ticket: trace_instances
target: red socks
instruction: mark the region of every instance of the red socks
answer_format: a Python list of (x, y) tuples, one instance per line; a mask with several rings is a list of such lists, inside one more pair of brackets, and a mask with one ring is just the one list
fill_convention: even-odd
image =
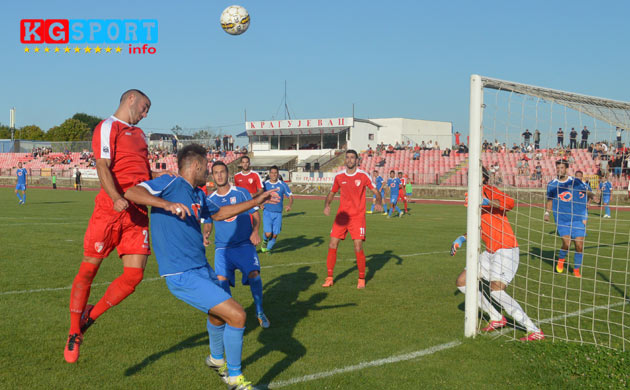
[(89, 298), (90, 290), (92, 282), (98, 270), (99, 266), (85, 261), (81, 263), (80, 268), (73, 282), (71, 291), (70, 304), (70, 334), (80, 333), (80, 318)]
[(336, 263), (336, 257), (337, 249), (328, 248), (327, 263), (327, 265), (328, 277), (332, 277), (333, 275), (334, 268)]
[(359, 252), (355, 252), (356, 255), (357, 265), (359, 275), (359, 279), (365, 279), (366, 259), (363, 249)]
[(99, 302), (95, 305), (90, 314), (90, 317), (95, 320), (106, 311), (119, 303), (135, 291), (135, 287), (142, 281), (144, 269), (140, 268), (124, 267), (122, 276), (121, 275), (111, 283), (106, 292)]

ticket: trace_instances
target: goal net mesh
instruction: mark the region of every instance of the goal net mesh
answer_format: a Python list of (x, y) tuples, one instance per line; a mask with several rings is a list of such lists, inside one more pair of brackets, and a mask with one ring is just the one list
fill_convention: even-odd
[[(551, 341), (567, 341), (625, 350), (630, 344), (630, 303), (627, 296), (629, 278), (630, 238), (630, 211), (628, 207), (628, 154), (625, 149), (628, 138), (626, 129), (630, 129), (630, 103), (622, 102), (482, 77), (481, 134), (482, 147), (480, 163), (491, 172), (491, 181), (501, 190), (515, 199), (515, 207), (507, 215), (518, 241), (520, 250), (520, 264), (516, 275), (506, 290), (522, 307), (527, 314)], [(563, 240), (557, 234), (553, 214), (548, 222), (544, 221), (547, 184), (556, 177), (556, 160), (564, 159), (569, 162), (568, 175), (575, 176), (577, 171), (583, 172), (583, 178), (597, 195), (603, 175), (612, 183), (612, 195), (609, 202), (610, 214), (608, 219), (606, 205), (597, 203), (598, 197), (589, 202), (581, 279), (573, 275), (575, 246), (571, 243), (563, 274), (555, 270)], [(490, 337), (506, 336), (516, 338), (524, 337), (524, 329), (515, 322), (497, 332), (489, 333)], [(530, 131), (529, 148), (522, 134)], [(479, 331), (486, 321), (477, 321)], [(563, 132), (561, 140), (558, 132), (559, 128)]]

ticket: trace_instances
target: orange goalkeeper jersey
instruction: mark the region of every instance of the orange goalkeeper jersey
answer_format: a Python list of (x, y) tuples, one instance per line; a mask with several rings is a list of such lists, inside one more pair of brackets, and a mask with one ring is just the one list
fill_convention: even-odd
[(481, 221), (482, 239), (486, 245), (486, 249), (491, 253), (493, 253), (500, 249), (508, 249), (518, 247), (517, 241), (506, 214), (510, 210), (514, 207), (515, 203), (514, 199), (505, 194), (495, 187), (484, 184), (482, 192), (483, 197), (500, 204), (499, 208), (488, 206), (482, 206), (481, 217)]

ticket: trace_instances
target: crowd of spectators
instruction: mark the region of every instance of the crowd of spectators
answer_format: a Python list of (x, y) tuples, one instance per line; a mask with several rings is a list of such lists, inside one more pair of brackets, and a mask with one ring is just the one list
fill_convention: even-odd
[(48, 147), (34, 147), (31, 153), (33, 158), (42, 157), (52, 153), (52, 148)]

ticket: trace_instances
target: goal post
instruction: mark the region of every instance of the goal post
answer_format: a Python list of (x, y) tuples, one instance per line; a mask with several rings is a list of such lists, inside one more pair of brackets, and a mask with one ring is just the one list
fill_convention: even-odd
[[(549, 340), (574, 342), (624, 350), (630, 346), (630, 232), (630, 137), (630, 103), (475, 75), (470, 77), (469, 154), (468, 174), (465, 318), (464, 335), (472, 338), (480, 333), (479, 285), (481, 281), (479, 259), (485, 249), (481, 236), (482, 166), (490, 171), (492, 184), (515, 200), (515, 207), (506, 214), (519, 246), (518, 270), (505, 291)], [(556, 177), (556, 163), (559, 159), (569, 163), (567, 175), (572, 177), (582, 172), (583, 182), (591, 186), (596, 198), (588, 203), (588, 210), (583, 217), (584, 227), (583, 249), (579, 249), (573, 241), (565, 252), (562, 236), (558, 235), (554, 214), (547, 222), (544, 216), (547, 198), (546, 191), (548, 183)], [(524, 336), (523, 317), (511, 318), (506, 314), (508, 326), (490, 334), (518, 338)], [(557, 267), (561, 255), (566, 258), (566, 269), (559, 273)], [(606, 181), (610, 182), (611, 194), (605, 204)]]

